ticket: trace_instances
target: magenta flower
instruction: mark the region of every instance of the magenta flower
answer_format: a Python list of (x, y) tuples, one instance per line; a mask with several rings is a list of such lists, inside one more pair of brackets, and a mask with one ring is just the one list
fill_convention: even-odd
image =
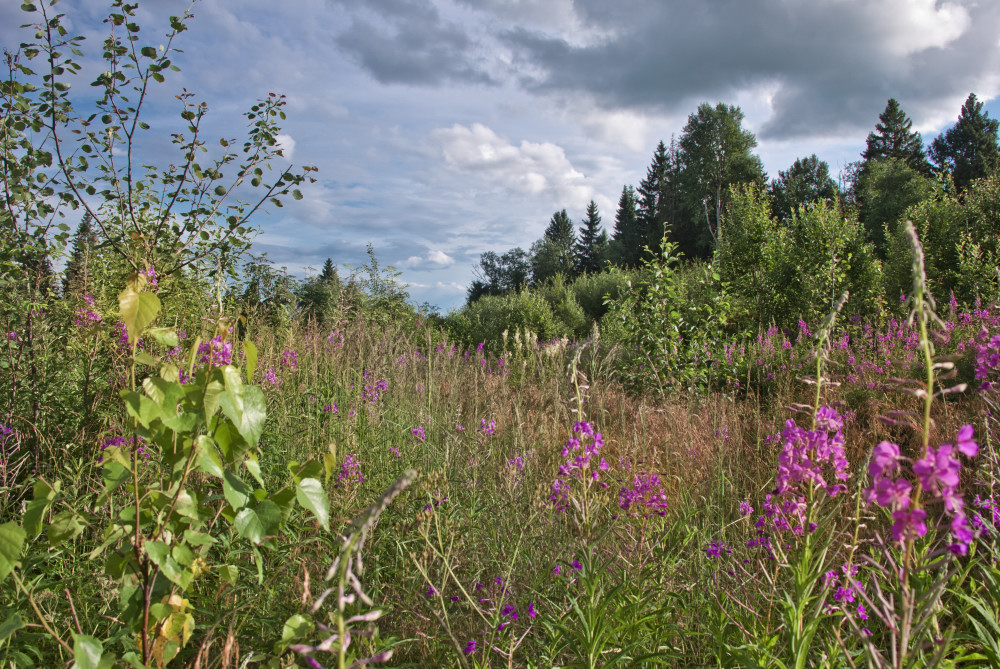
[(956, 447), (966, 456), (972, 458), (977, 456), (979, 448), (977, 442), (973, 439), (974, 435), (974, 429), (972, 425), (965, 424), (958, 431), (956, 438)]
[(893, 512), (893, 517), (894, 523), (891, 529), (894, 540), (898, 541), (902, 541), (916, 537), (921, 537), (926, 534), (927, 528), (925, 523), (926, 517), (926, 512), (922, 509), (917, 508), (912, 510), (904, 509), (899, 509)]

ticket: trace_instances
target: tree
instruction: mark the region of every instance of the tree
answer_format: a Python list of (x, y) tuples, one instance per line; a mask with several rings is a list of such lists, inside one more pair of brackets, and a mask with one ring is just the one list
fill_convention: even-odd
[(500, 255), (492, 251), (485, 252), (480, 257), (479, 266), (474, 269), (475, 277), (467, 292), (467, 303), (471, 304), (480, 298), (487, 295), (501, 295), (521, 290), (527, 284), (531, 269), (530, 259), (528, 253), (518, 246)]
[(542, 238), (535, 242), (531, 247), (532, 282), (537, 285), (546, 281), (560, 274), (569, 277), (574, 276), (575, 264), (575, 229), (565, 209), (553, 214)]
[(666, 147), (661, 139), (655, 150), (652, 162), (647, 171), (646, 177), (641, 181), (636, 191), (636, 216), (641, 237), (636, 252), (636, 261), (642, 256), (642, 246), (651, 246), (651, 242), (658, 245), (659, 239), (663, 236), (665, 220), (661, 205), (661, 194), (668, 170), (669, 159)]
[(891, 159), (901, 160), (912, 169), (923, 175), (929, 175), (932, 170), (926, 157), (920, 133), (912, 130), (912, 121), (901, 108), (897, 100), (890, 98), (876, 125), (875, 132), (869, 133), (866, 142), (866, 148), (862, 155), (866, 164)]
[(326, 284), (331, 285), (339, 283), (339, 277), (337, 269), (333, 263), (331, 258), (327, 258), (320, 274), (320, 279)]
[[(678, 226), (673, 235), (680, 251), (691, 257), (707, 257), (722, 235), (721, 224), (730, 186), (747, 183), (763, 185), (767, 180), (760, 158), (751, 152), (758, 145), (754, 133), (742, 128), (744, 115), (739, 107), (719, 103), (714, 107), (704, 102), (698, 108), (697, 112), (689, 116), (680, 140), (681, 157), (683, 165), (680, 176), (682, 189), (680, 195), (685, 216), (686, 230)], [(703, 227), (696, 224), (699, 219), (705, 223)]]
[(595, 202), (591, 200), (587, 209), (586, 217), (580, 230), (579, 240), (575, 246), (577, 272), (581, 274), (590, 273), (596, 273), (601, 271), (608, 243), (607, 234), (601, 227), (602, 220)]
[(894, 236), (901, 217), (908, 208), (927, 198), (934, 186), (934, 180), (915, 169), (902, 159), (890, 158), (870, 163), (861, 171), (855, 193), (859, 203), (859, 218), (865, 229), (869, 240), (873, 242), (880, 256), (884, 259), (888, 240)]
[(97, 236), (91, 225), (93, 218), (86, 212), (77, 228), (70, 257), (65, 269), (62, 283), (63, 295), (77, 297), (92, 293), (94, 250), (97, 243)]
[(611, 245), (610, 254), (615, 263), (627, 267), (636, 267), (641, 256), (642, 240), (642, 233), (637, 216), (635, 194), (634, 187), (625, 185), (622, 190), (617, 209)]
[(1000, 164), (1000, 148), (998, 148), (998, 131), (1000, 120), (989, 118), (988, 113), (983, 112), (983, 103), (979, 101), (974, 93), (970, 93), (962, 108), (956, 125), (944, 132), (932, 143), (930, 151), (932, 159), (939, 170), (951, 172), (954, 183), (960, 191), (964, 191), (972, 181), (995, 172)]
[(773, 180), (770, 187), (773, 211), (776, 217), (783, 220), (789, 220), (796, 208), (820, 199), (831, 200), (837, 197), (837, 185), (830, 176), (828, 163), (819, 160), (815, 153), (808, 157), (796, 159), (792, 166), (786, 171), (779, 171), (779, 179)]

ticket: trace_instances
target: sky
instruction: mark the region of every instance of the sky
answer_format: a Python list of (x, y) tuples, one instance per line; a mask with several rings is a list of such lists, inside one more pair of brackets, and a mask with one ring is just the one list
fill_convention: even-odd
[[(642, 180), (657, 143), (680, 135), (688, 116), (703, 102), (740, 105), (770, 178), (812, 152), (828, 162), (834, 174), (858, 157), (889, 97), (897, 98), (927, 143), (954, 122), (966, 97), (974, 91), (994, 119), (1000, 115), (1000, 3), (990, 0), (284, 0), (137, 0), (144, 44), (161, 45), (169, 16), (191, 8), (194, 18), (175, 44), (184, 51), (173, 59), (182, 68), (154, 90), (148, 109), (148, 163), (169, 164), (169, 134), (181, 128), (177, 95), (183, 87), (209, 106), (206, 129), (217, 138), (245, 138), (245, 110), (271, 91), (287, 96), (281, 142), (290, 163), (318, 167), (317, 182), (302, 189), (304, 199), (262, 211), (251, 220), (260, 229), (252, 248), (299, 278), (318, 273), (327, 257), (346, 275), (366, 262), (366, 246), (372, 244), (380, 263), (396, 266), (414, 302), (431, 304), (446, 312), (461, 305), (481, 252), (531, 247), (555, 212), (564, 208), (578, 225), (593, 198), (610, 233), (621, 187)], [(73, 32), (86, 36), (84, 70), (72, 89), (82, 110), (99, 63), (108, 0), (62, 0), (57, 6)], [(0, 47), (13, 51), (25, 37), (15, 26), (25, 22), (16, 0), (0, 0)]]

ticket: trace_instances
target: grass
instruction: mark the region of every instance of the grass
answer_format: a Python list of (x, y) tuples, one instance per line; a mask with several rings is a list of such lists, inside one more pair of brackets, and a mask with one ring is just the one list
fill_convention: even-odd
[[(753, 523), (773, 482), (781, 428), (790, 416), (806, 426), (811, 412), (786, 408), (811, 405), (815, 388), (795, 379), (804, 372), (785, 363), (767, 384), (694, 396), (636, 396), (616, 385), (606, 349), (549, 345), (496, 354), (459, 349), (432, 328), (403, 321), (384, 329), (356, 319), (321, 328), (310, 321), (279, 332), (250, 320), (246, 333), (260, 351), (256, 381), (264, 388), (268, 417), (257, 455), (267, 490), (280, 488), (289, 478), (289, 462), (326, 461), (332, 532), (322, 530), (311, 515), (298, 512), (268, 546), (254, 546), (231, 531), (219, 531), (211, 563), (235, 566), (237, 579), (209, 569), (186, 592), (194, 622), (193, 635), (170, 666), (286, 666), (302, 661), (281, 638), (290, 618), (308, 615), (350, 522), (411, 467), (420, 475), (373, 524), (362, 551), (364, 590), (382, 612), (374, 636), (354, 636), (358, 658), (392, 649), (387, 666), (522, 667), (672, 666), (858, 666), (866, 663), (864, 626), (881, 642), (891, 637), (891, 620), (859, 622), (855, 611), (845, 615), (817, 574), (879, 559), (874, 538), (891, 523), (877, 508), (857, 507), (853, 493), (825, 502), (807, 565), (798, 539), (785, 537), (773, 553), (747, 543), (759, 535)], [(96, 508), (82, 534), (60, 548), (48, 548), (43, 537), (28, 546), (18, 571), (48, 624), (68, 637), (71, 632), (112, 640), (104, 647), (120, 652), (131, 644), (114, 580), (101, 574), (106, 513)], [(952, 629), (946, 657), (986, 657), (997, 648), (988, 614), (996, 609), (995, 534), (983, 533), (972, 556), (954, 560), (933, 618), (937, 637)], [(919, 411), (918, 399), (893, 393), (892, 383), (870, 384), (875, 371), (823, 391), (823, 404), (838, 404), (848, 416), (844, 430), (852, 493), (864, 486), (866, 461), (875, 443), (891, 438), (916, 455), (920, 437), (908, 427), (878, 420), (890, 410)], [(38, 474), (60, 482), (67, 503), (86, 498), (100, 481), (99, 440), (125, 425), (125, 415), (106, 384), (120, 374), (120, 363), (108, 363), (92, 421), (52, 439)], [(588, 420), (602, 433), (608, 470), (586, 491), (586, 519), (572, 509), (557, 514), (549, 497), (575, 421)], [(26, 624), (0, 643), (1, 666), (55, 665), (69, 658), (32, 617), (27, 598), (8, 578), (2, 585), (1, 618)], [(985, 404), (971, 395), (934, 403), (933, 443), (948, 441), (962, 423), (975, 423), (986, 456)], [(639, 474), (657, 474), (666, 503), (665, 515), (621, 509), (618, 495)], [(965, 489), (985, 495), (997, 472), (984, 456)], [(9, 499), (28, 501), (30, 481), (21, 468), (4, 490)], [(348, 454), (359, 463), (361, 477), (339, 478)], [(0, 522), (21, 521), (17, 503), (0, 512)], [(276, 371), (278, 385), (260, 381), (268, 367)], [(813, 577), (794, 579), (795, 566), (804, 564)], [(929, 662), (935, 649), (926, 647), (913, 656)], [(809, 353), (806, 342), (791, 350), (801, 360)], [(298, 354), (295, 366), (281, 360), (284, 350)], [(758, 509), (754, 515), (740, 515), (743, 500)], [(218, 494), (207, 480), (198, 482), (205, 494)], [(870, 583), (884, 578), (865, 566)], [(812, 631), (790, 633), (796, 623)]]

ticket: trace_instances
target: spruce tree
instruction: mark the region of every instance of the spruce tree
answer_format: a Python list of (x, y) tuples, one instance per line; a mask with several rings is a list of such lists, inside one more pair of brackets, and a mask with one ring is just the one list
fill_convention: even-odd
[(647, 175), (640, 183), (636, 191), (636, 215), (641, 233), (639, 256), (643, 245), (649, 245), (651, 250), (655, 253), (664, 232), (665, 219), (661, 205), (661, 196), (669, 165), (669, 159), (666, 147), (661, 139), (655, 150), (652, 162), (647, 171)]
[(976, 94), (971, 93), (962, 107), (957, 123), (933, 141), (930, 152), (935, 165), (942, 171), (950, 171), (956, 186), (960, 191), (964, 191), (972, 181), (995, 172), (1000, 164), (1000, 148), (998, 148), (998, 131), (1000, 120), (989, 118), (988, 114), (983, 112), (983, 103), (977, 100)]
[(574, 248), (576, 239), (574, 226), (565, 209), (553, 215), (542, 237), (532, 245), (531, 252), (532, 279), (534, 284), (540, 284), (560, 274), (572, 279), (575, 272), (575, 259)]
[(929, 175), (932, 170), (926, 157), (920, 133), (912, 130), (912, 121), (901, 108), (897, 100), (890, 98), (885, 109), (879, 116), (879, 121), (876, 125), (875, 132), (869, 133), (866, 142), (866, 148), (862, 155), (866, 163), (889, 159), (903, 160), (907, 165), (921, 174)]
[(320, 274), (320, 279), (328, 285), (339, 284), (339, 277), (338, 272), (333, 263), (331, 258), (327, 258)]
[(580, 230), (579, 240), (575, 246), (577, 272), (581, 274), (588, 273), (597, 273), (601, 271), (607, 242), (607, 236), (601, 225), (602, 220), (595, 202), (591, 200), (587, 209), (586, 217)]
[(70, 258), (65, 268), (62, 284), (63, 295), (69, 297), (78, 297), (91, 293), (93, 278), (93, 254), (98, 240), (96, 232), (91, 226), (92, 218), (90, 213), (86, 212), (77, 228)]
[(613, 259), (618, 264), (630, 268), (638, 266), (643, 242), (643, 237), (637, 216), (635, 194), (634, 187), (625, 185), (619, 200), (612, 237)]

